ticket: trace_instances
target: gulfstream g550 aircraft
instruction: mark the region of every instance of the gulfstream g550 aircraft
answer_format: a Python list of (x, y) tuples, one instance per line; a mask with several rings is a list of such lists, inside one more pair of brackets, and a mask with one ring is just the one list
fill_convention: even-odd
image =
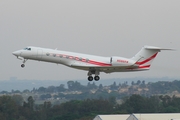
[[(23, 64), (21, 66), (22, 68), (25, 67), (25, 62), (28, 60), (33, 60), (49, 62), (53, 63), (66, 65), (66, 66), (82, 70), (84, 70), (88, 71), (87, 76), (88, 74), (88, 80), (90, 81), (94, 80), (98, 81), (100, 78), (99, 76), (100, 72), (110, 73), (115, 72), (123, 72), (136, 71), (140, 71), (149, 70), (152, 62), (153, 60), (156, 56), (161, 50), (173, 50), (171, 49), (166, 49), (157, 47), (149, 46), (144, 46), (134, 57), (130, 58), (119, 57), (117, 56), (106, 57), (91, 55), (78, 53), (72, 52), (62, 51), (55, 49), (56, 50), (51, 49), (36, 47), (31, 46), (24, 48), (24, 49), (13, 52), (13, 56), (14, 54), (18, 59), (23, 60)], [(95, 75), (93, 79), (93, 74)]]

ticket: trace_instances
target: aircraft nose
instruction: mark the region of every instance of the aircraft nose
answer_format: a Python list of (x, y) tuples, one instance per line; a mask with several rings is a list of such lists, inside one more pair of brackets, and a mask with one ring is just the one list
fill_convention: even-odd
[(14, 51), (12, 54), (16, 56), (20, 56), (21, 52), (19, 51)]

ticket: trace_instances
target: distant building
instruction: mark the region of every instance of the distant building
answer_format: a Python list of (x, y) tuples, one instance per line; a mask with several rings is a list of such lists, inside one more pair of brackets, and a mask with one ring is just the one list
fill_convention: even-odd
[(153, 114), (134, 114), (128, 115), (130, 114), (120, 115), (98, 115), (92, 120), (180, 120), (180, 113), (165, 113), (157, 114), (159, 113), (155, 114), (157, 113)]
[(92, 120), (125, 120), (131, 115), (127, 114), (125, 115), (98, 115)]
[(126, 119), (129, 120), (180, 120), (180, 113), (163, 113), (159, 114), (132, 114)]

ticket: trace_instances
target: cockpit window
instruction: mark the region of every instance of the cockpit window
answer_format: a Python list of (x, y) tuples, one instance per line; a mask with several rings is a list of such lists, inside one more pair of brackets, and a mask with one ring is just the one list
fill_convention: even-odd
[(24, 48), (24, 50), (28, 50), (31, 51), (31, 48)]

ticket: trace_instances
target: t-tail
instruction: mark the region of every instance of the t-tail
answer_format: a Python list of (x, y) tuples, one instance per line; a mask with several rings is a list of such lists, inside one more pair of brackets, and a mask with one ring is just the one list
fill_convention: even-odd
[(138, 66), (139, 71), (140, 70), (149, 70), (152, 63), (156, 56), (157, 56), (158, 52), (160, 52), (162, 50), (172, 50), (174, 49), (169, 49), (157, 47), (151, 46), (145, 46), (132, 58), (131, 59), (137, 62), (135, 62), (135, 66)]

